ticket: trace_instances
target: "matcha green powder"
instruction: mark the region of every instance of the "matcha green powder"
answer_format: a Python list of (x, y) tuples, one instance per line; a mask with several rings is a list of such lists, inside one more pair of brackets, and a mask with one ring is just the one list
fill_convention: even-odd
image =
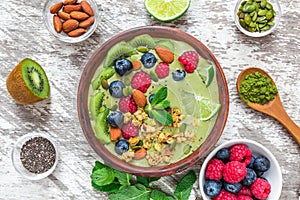
[(278, 92), (276, 86), (274, 85), (273, 84), (271, 79), (264, 75), (259, 72), (254, 72), (254, 73), (246, 75), (240, 86), (240, 93), (243, 100), (247, 103), (249, 102), (261, 104), (265, 104), (269, 101), (274, 99), (274, 98)]

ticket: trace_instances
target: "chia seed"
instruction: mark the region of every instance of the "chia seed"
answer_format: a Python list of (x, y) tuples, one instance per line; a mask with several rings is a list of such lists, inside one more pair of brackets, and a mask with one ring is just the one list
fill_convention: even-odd
[(54, 165), (56, 157), (56, 151), (52, 143), (47, 139), (43, 137), (34, 137), (29, 140), (22, 146), (20, 154), (20, 158), (23, 165), (27, 170), (31, 172), (36, 174), (40, 174), (45, 172), (47, 171)]

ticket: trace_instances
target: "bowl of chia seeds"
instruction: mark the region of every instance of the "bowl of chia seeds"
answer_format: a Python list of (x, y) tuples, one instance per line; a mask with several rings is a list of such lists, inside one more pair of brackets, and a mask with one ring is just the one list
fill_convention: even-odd
[(54, 141), (49, 136), (45, 134), (35, 133), (29, 133), (24, 135), (18, 139), (13, 148), (11, 154), (12, 162), (15, 169), (19, 173), (24, 177), (30, 180), (39, 180), (46, 177), (51, 174), (54, 170), (58, 162), (58, 149)]

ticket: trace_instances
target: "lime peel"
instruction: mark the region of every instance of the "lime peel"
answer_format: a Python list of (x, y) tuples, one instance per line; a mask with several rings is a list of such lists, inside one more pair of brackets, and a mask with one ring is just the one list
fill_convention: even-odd
[(190, 4), (190, 0), (144, 0), (144, 5), (149, 14), (155, 18), (157, 20), (163, 22), (169, 22), (179, 18), (180, 17), (188, 10)]

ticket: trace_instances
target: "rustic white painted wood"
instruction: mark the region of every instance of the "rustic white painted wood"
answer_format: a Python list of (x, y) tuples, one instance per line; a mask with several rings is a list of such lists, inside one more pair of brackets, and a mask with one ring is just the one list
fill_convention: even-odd
[[(105, 41), (115, 34), (132, 27), (147, 25), (155, 25), (175, 27), (193, 35), (205, 44), (215, 55), (222, 66), (227, 79), (230, 92), (230, 111), (228, 121), (220, 142), (235, 138), (248, 138), (258, 141), (271, 150), (279, 162), (283, 175), (283, 187), (281, 199), (286, 200), (298, 199), (298, 191), (300, 187), (300, 148), (285, 129), (276, 121), (266, 115), (257, 112), (244, 105), (238, 96), (235, 84), (238, 74), (245, 68), (249, 66), (259, 66), (268, 72), (277, 84), (283, 104), (291, 118), (300, 126), (300, 22), (300, 0), (294, 0), (280, 1), (283, 12), (282, 20), (277, 30), (271, 35), (261, 38), (251, 38), (244, 35), (235, 27), (233, 17), (234, 1), (214, 0), (192, 0), (189, 10), (184, 16), (172, 23), (161, 23), (154, 20), (146, 13), (142, 0), (113, 0), (109, 1), (97, 0), (101, 16), (98, 28), (90, 38), (83, 42), (75, 44), (68, 44), (60, 42), (50, 35), (43, 24), (42, 13), (44, 1), (32, 0), (3, 0), (0, 7), (0, 114), (0, 199), (79, 199), (83, 200), (102, 199), (107, 199), (106, 194), (93, 190), (90, 184), (90, 175), (94, 162), (99, 159), (98, 155), (91, 149), (84, 137), (78, 122), (76, 107), (76, 98), (78, 82), (85, 64), (94, 51)], [(19, 137), (29, 132), (40, 132), (48, 134), (56, 140), (60, 148), (60, 161), (54, 173), (48, 178), (38, 181), (30, 181), (23, 178), (14, 170), (11, 163), (10, 152), (14, 144)], [(5, 81), (8, 74), (20, 60), (27, 57), (34, 59), (44, 67), (51, 84), (51, 98), (36, 104), (27, 106), (17, 105), (7, 93)], [(169, 192), (173, 190), (182, 173), (161, 179), (156, 185)], [(201, 199), (197, 183), (195, 184), (190, 199)], [(200, 162), (192, 168), (198, 173), (201, 166)]]

